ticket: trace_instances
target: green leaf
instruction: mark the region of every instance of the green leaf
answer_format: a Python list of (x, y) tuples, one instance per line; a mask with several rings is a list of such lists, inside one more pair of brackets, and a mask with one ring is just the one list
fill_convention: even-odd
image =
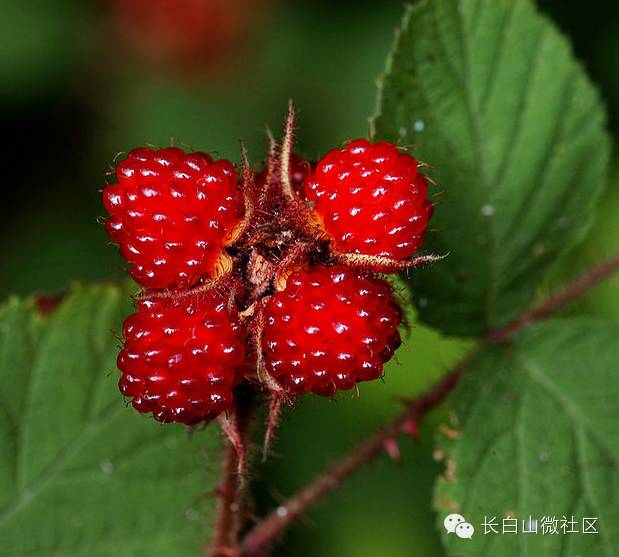
[(609, 153), (609, 140), (604, 130), (605, 114), (599, 96), (572, 54), (568, 42), (545, 17), (539, 14), (529, 0), (425, 0), (408, 10), (380, 86), (380, 100), (373, 127), (376, 136), (412, 146), (414, 155), (429, 164), (442, 194), (438, 198), (426, 249), (433, 253), (450, 255), (431, 269), (413, 272), (412, 285), (422, 320), (451, 334), (476, 335), (507, 322), (528, 304), (545, 268), (561, 253), (582, 237), (590, 224), (594, 207), (605, 182)]
[[(185, 429), (179, 426), (161, 426), (127, 408), (116, 386), (115, 360), (118, 342), (114, 333), (131, 310), (129, 292), (112, 286), (76, 287), (50, 315), (40, 315), (34, 302), (13, 299), (0, 309), (0, 483), (0, 542), (2, 556), (120, 557), (198, 555), (205, 538), (212, 500), (200, 497), (214, 488), (219, 446), (217, 434), (211, 427), (190, 439)], [(212, 462), (205, 468), (205, 453)]]
[[(548, 292), (556, 291), (565, 282), (619, 253), (619, 198), (619, 160), (615, 160), (609, 181), (609, 187), (605, 190), (601, 199), (596, 219), (588, 233), (586, 238), (577, 248), (560, 259), (546, 278), (544, 289)], [(619, 321), (619, 274), (615, 275), (607, 279), (584, 297), (576, 301), (563, 311), (565, 313), (596, 316)]]
[[(467, 556), (493, 555), (568, 556), (612, 556), (618, 554), (619, 524), (619, 437), (616, 406), (619, 395), (619, 324), (585, 319), (549, 321), (522, 333), (506, 348), (488, 348), (472, 363), (452, 397), (453, 412), (452, 423), (443, 429), (446, 437), (440, 441), (439, 452), (445, 459), (445, 473), (438, 482), (435, 497), (441, 529), (450, 555)], [(581, 533), (583, 517), (596, 517), (598, 534), (564, 533), (542, 535), (543, 516), (560, 518), (564, 516), (576, 518)], [(441, 521), (452, 512), (461, 513), (477, 530), (470, 541), (445, 532)], [(518, 519), (518, 528), (531, 517), (538, 520), (538, 534), (502, 534), (502, 520), (509, 515)], [(483, 517), (497, 517), (499, 534), (484, 534)]]

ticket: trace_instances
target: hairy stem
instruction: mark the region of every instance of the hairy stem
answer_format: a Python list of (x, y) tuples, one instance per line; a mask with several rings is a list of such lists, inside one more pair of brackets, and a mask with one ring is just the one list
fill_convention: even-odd
[(496, 342), (504, 341), (508, 339), (521, 329), (532, 323), (545, 319), (566, 304), (580, 297), (606, 279), (610, 277), (619, 270), (619, 253), (584, 273), (576, 279), (561, 288), (547, 299), (507, 325), (486, 335), (486, 340)]
[(537, 321), (543, 320), (564, 305), (581, 296), (619, 270), (619, 253), (608, 260), (589, 270), (572, 282), (560, 289), (546, 300), (510, 323), (485, 335), (461, 361), (437, 383), (426, 392), (409, 403), (403, 413), (393, 421), (356, 446), (350, 453), (313, 480), (251, 529), (243, 539), (240, 550), (240, 557), (259, 557), (265, 555), (277, 539), (296, 519), (324, 496), (339, 487), (342, 481), (349, 477), (360, 467), (376, 458), (383, 450), (386, 442), (407, 430), (406, 425), (413, 421), (415, 427), (420, 419), (445, 400), (459, 381), (467, 366), (483, 345), (489, 342), (505, 342), (520, 330)]
[(238, 536), (241, 526), (242, 506), (243, 492), (241, 486), (241, 478), (238, 472), (238, 459), (237, 450), (230, 441), (226, 439), (221, 476), (223, 481), (218, 489), (219, 499), (217, 509), (213, 537), (205, 553), (206, 557), (231, 557), (234, 553), (234, 548), (238, 543)]
[(254, 408), (254, 391), (241, 385), (235, 392), (235, 403), (231, 413), (231, 426), (234, 430), (234, 436), (239, 439), (235, 442), (229, 433), (225, 435), (225, 444), (221, 475), (221, 483), (218, 489), (219, 498), (212, 538), (205, 550), (205, 557), (238, 557), (239, 536), (244, 525), (246, 496), (246, 480), (247, 471), (244, 464), (248, 459), (245, 453), (251, 426), (252, 412)]

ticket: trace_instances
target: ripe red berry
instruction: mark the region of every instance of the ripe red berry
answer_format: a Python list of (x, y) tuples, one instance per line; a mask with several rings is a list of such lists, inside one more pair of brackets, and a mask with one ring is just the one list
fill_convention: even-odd
[(151, 413), (159, 422), (174, 422), (193, 424), (213, 418), (230, 407), (233, 400), (232, 387), (242, 379), (245, 369), (245, 334), (237, 321), (229, 314), (225, 300), (191, 296), (181, 298), (160, 298), (140, 301), (137, 306), (138, 312), (130, 316), (123, 324), (124, 346), (118, 357), (117, 364), (122, 373), (119, 383), (121, 394), (132, 398), (132, 406), (141, 413)]
[(284, 289), (275, 293), (266, 303), (262, 339), (266, 370), (287, 392), (299, 394), (311, 391), (322, 396), (332, 396), (338, 390), (352, 389), (357, 382), (373, 380), (381, 376), (384, 363), (388, 361), (401, 342), (398, 327), (402, 319), (401, 309), (392, 296), (390, 286), (385, 281), (365, 276), (353, 269), (340, 266), (329, 267), (318, 266), (295, 272), (288, 278)]
[(213, 277), (223, 249), (231, 240), (231, 234), (242, 218), (244, 207), (243, 197), (239, 190), (234, 166), (226, 160), (215, 161), (205, 153), (186, 153), (177, 147), (155, 150), (140, 148), (130, 152), (125, 160), (116, 165), (117, 183), (109, 185), (103, 190), (103, 202), (110, 215), (106, 222), (106, 229), (111, 239), (119, 245), (121, 254), (131, 265), (130, 271), (135, 281), (146, 288), (190, 288), (204, 277)]
[(408, 258), (422, 245), (427, 224), (433, 209), (427, 198), (428, 185), (426, 180), (418, 170), (418, 163), (412, 156), (400, 152), (395, 145), (385, 142), (372, 143), (363, 139), (351, 141), (344, 148), (331, 150), (317, 165), (315, 170), (306, 181), (305, 194), (308, 200), (315, 203), (314, 213), (322, 223), (326, 236), (331, 240), (332, 248), (338, 252), (387, 257), (399, 260)]

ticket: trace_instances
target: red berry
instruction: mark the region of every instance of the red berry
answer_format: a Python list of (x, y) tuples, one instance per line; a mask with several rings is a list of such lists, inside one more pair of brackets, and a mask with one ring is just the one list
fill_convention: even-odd
[(268, 301), (265, 308), (262, 344), (267, 372), (289, 392), (299, 394), (311, 391), (322, 396), (331, 396), (338, 390), (352, 389), (357, 382), (373, 380), (382, 375), (383, 364), (389, 360), (401, 342), (398, 327), (402, 319), (401, 310), (392, 296), (390, 286), (385, 281), (365, 276), (356, 270), (340, 266), (329, 267), (317, 266), (307, 270), (297, 271), (288, 278), (285, 288), (275, 293)]
[(433, 209), (427, 198), (428, 185), (426, 179), (418, 171), (418, 162), (408, 154), (401, 153), (395, 145), (385, 142), (371, 143), (363, 138), (351, 142), (342, 148), (330, 151), (319, 163), (305, 185), (305, 193), (308, 200), (315, 203), (314, 210), (335, 250), (341, 253), (351, 253), (387, 257), (400, 260), (410, 257), (422, 244), (426, 227)]
[(193, 424), (213, 418), (230, 407), (233, 399), (232, 389), (243, 377), (245, 366), (244, 332), (236, 320), (229, 314), (225, 300), (189, 296), (182, 298), (160, 298), (140, 301), (137, 306), (138, 312), (130, 316), (123, 324), (124, 346), (118, 357), (118, 367), (122, 373), (119, 383), (121, 394), (132, 398), (132, 406), (141, 413), (151, 413), (159, 422), (174, 422)]
[(244, 201), (238, 187), (236, 171), (232, 163), (225, 160), (214, 161), (205, 153), (186, 153), (177, 147), (155, 150), (140, 148), (130, 152), (125, 160), (116, 166), (117, 183), (109, 185), (103, 190), (103, 202), (110, 215), (106, 222), (106, 229), (111, 239), (119, 245), (121, 254), (131, 265), (131, 275), (141, 285), (148, 288), (189, 288), (205, 277), (212, 277), (223, 249), (230, 241), (232, 231), (243, 217)]

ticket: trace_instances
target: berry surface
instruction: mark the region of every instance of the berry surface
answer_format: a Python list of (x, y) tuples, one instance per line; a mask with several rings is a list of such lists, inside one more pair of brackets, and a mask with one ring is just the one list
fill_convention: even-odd
[(213, 418), (230, 407), (233, 401), (232, 387), (242, 380), (245, 369), (245, 337), (243, 329), (229, 313), (225, 299), (189, 296), (175, 299), (165, 298), (138, 301), (138, 312), (130, 316), (123, 324), (124, 345), (118, 357), (117, 365), (122, 374), (119, 383), (121, 394), (132, 399), (133, 408), (143, 413), (151, 413), (157, 421), (194, 424)]
[(398, 327), (402, 319), (400, 307), (392, 296), (390, 286), (385, 281), (363, 275), (356, 270), (340, 266), (316, 266), (306, 270), (296, 271), (288, 278), (284, 289), (275, 293), (265, 305), (262, 341), (266, 370), (290, 394), (300, 394), (312, 391), (321, 396), (332, 396), (339, 390), (352, 389), (357, 382), (374, 380), (382, 376), (383, 364), (389, 360), (401, 342)]
[(432, 205), (427, 199), (428, 183), (419, 171), (417, 161), (409, 155), (401, 152), (395, 145), (385, 142), (371, 143), (363, 138), (349, 142), (344, 148), (331, 150), (317, 165), (315, 170), (306, 181), (304, 190), (307, 199), (314, 204), (314, 213), (317, 217), (334, 250), (341, 253), (350, 253), (385, 257), (400, 260), (410, 257), (423, 243), (425, 230), (432, 213)]
[(118, 244), (122, 257), (131, 264), (130, 272), (135, 281), (146, 288), (190, 288), (203, 279), (214, 275), (224, 247), (230, 242), (232, 232), (243, 216), (244, 202), (238, 186), (236, 171), (232, 163), (225, 160), (215, 161), (205, 153), (187, 153), (177, 147), (158, 150), (139, 148), (130, 152), (126, 158), (115, 167), (117, 182), (106, 186), (103, 191), (103, 202), (110, 215), (106, 221), (106, 230), (112, 240)]

